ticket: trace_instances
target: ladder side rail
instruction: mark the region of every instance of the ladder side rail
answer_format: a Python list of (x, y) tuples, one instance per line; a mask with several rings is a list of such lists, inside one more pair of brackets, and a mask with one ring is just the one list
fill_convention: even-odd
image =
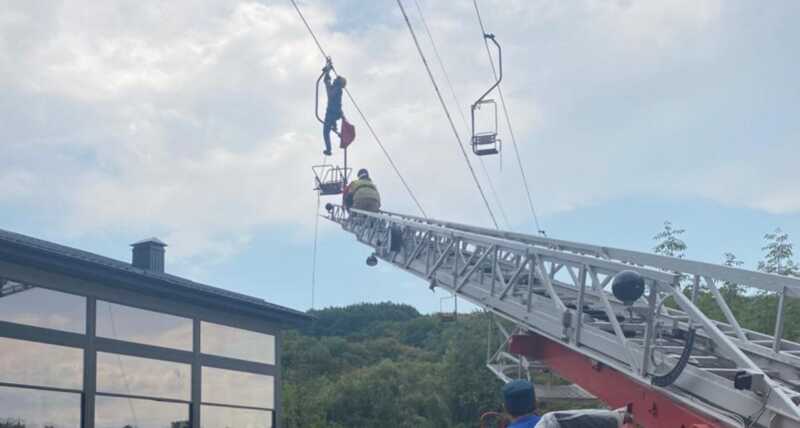
[(717, 280), (730, 282), (746, 286), (774, 292), (783, 292), (785, 286), (788, 297), (800, 297), (800, 279), (710, 263), (690, 260), (612, 247), (600, 246), (572, 241), (541, 237), (522, 233), (503, 231), (458, 223), (425, 218), (388, 212), (383, 213), (404, 219), (442, 226), (512, 240), (517, 240), (535, 245), (583, 254), (590, 254), (596, 256), (644, 266), (657, 267), (664, 270), (712, 277)]
[[(700, 262), (695, 262), (674, 258), (603, 247), (587, 246), (596, 249), (598, 253), (605, 253), (613, 256), (616, 252), (620, 252), (643, 255), (654, 260), (664, 260), (684, 264), (690, 264), (710, 267), (715, 271), (719, 271), (732, 272), (736, 274), (743, 271), (747, 276), (752, 275), (756, 277), (793, 283), (800, 283), (800, 280), (775, 275), (767, 274)], [(433, 224), (440, 225), (445, 224), (454, 225), (462, 229), (469, 229), (471, 233), (475, 231), (487, 234), (491, 236), (510, 236), (508, 235), (528, 237), (530, 241), (539, 242), (557, 243), (551, 246), (559, 246), (563, 247), (563, 243), (570, 241), (560, 241), (549, 238), (541, 238), (528, 235), (516, 234), (504, 232), (500, 232), (490, 229), (461, 225), (457, 223), (441, 222), (433, 221), (413, 216), (403, 216), (388, 212), (387, 216), (406, 221), (411, 221), (420, 224)], [(781, 339), (779, 344), (794, 349), (800, 349), (800, 343), (796, 343)], [(744, 328), (745, 336), (757, 335), (761, 336), (762, 334)], [(794, 355), (787, 358), (777, 358), (783, 362), (793, 363)], [(782, 295), (791, 295), (789, 287), (781, 288)], [(659, 307), (661, 312), (675, 312), (671, 308), (663, 308), (660, 304)], [(720, 276), (726, 277), (731, 281), (731, 276), (717, 274), (716, 279), (726, 280)], [(763, 340), (771, 340), (778, 341), (773, 336), (768, 336)], [(782, 329), (782, 322), (777, 323), (777, 330)], [(714, 279), (716, 275), (706, 275), (706, 277)], [(743, 280), (736, 283), (747, 285)], [(778, 317), (778, 321), (784, 321), (782, 317)], [(604, 252), (599, 252), (600, 248)], [(694, 275), (699, 277), (699, 273)], [(761, 351), (756, 349), (756, 352)], [(750, 347), (751, 350), (755, 348)]]

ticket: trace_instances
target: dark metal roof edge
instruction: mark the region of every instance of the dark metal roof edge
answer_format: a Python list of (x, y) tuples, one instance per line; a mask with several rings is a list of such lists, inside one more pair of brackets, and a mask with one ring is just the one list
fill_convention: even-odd
[[(0, 251), (3, 246), (13, 250), (22, 250), (29, 254), (13, 251), (5, 254), (13, 261), (88, 279), (103, 279), (103, 283), (112, 286), (121, 286), (141, 292), (144, 284), (148, 291), (161, 297), (172, 297), (203, 305), (209, 305), (229, 310), (234, 309), (240, 312), (246, 308), (246, 315), (292, 324), (302, 324), (311, 321), (313, 317), (303, 312), (271, 303), (261, 299), (207, 285), (169, 274), (162, 274), (137, 268), (125, 262), (0, 229)], [(10, 234), (16, 239), (8, 239)]]

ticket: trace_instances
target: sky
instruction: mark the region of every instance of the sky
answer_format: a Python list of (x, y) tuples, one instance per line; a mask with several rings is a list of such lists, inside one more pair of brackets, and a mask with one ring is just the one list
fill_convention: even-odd
[[(324, 60), (289, 1), (86, 1), (11, 1), (0, 9), (0, 227), (123, 260), (131, 260), (128, 244), (153, 235), (167, 242), (167, 272), (303, 310), (312, 306), (311, 280), (316, 202), (311, 167), (322, 160), (321, 128), (314, 118), (314, 84)], [(800, 3), (789, 1), (541, 1), (478, 0), (486, 26), (503, 46), (504, 76), (502, 84), (518, 146), (542, 227), (553, 237), (647, 251), (666, 219), (686, 230), (687, 258), (720, 263), (723, 252), (734, 252), (752, 269), (762, 256), (763, 235), (779, 227), (800, 240), (800, 171), (798, 167), (800, 70), (796, 49)], [(371, 124), (430, 217), (487, 226), (491, 223), (395, 1), (303, 0), (298, 3)], [(467, 106), (492, 84), (492, 75), (471, 1), (418, 0), (447, 72), (438, 65), (414, 0), (403, 0), (462, 140), (468, 139)], [(314, 307), (389, 300), (411, 304), (424, 312), (439, 311), (443, 294), (431, 294), (424, 282), (384, 264), (369, 269), (363, 262), (369, 251), (334, 224), (320, 220)], [(507, 126), (500, 124), (503, 156), (483, 158), (485, 169), (470, 155), (484, 187), (503, 229), (535, 232)], [(352, 104), (346, 99), (343, 109), (358, 131), (349, 155), (351, 166), (369, 168), (387, 210), (416, 214), (416, 208)]]

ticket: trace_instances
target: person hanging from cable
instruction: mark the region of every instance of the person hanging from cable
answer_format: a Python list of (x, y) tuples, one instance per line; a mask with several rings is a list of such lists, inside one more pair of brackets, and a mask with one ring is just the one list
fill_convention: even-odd
[(376, 212), (380, 210), (381, 205), (379, 193), (376, 186), (372, 181), (367, 170), (362, 168), (358, 171), (357, 175), (358, 179), (350, 183), (345, 189), (343, 193), (343, 205), (348, 211), (352, 208), (368, 211)]
[(342, 97), (344, 88), (346, 87), (347, 81), (343, 76), (338, 76), (332, 80), (330, 74), (333, 68), (330, 58), (328, 58), (325, 66), (322, 70), (324, 74), (324, 81), (327, 92), (327, 106), (323, 126), (323, 135), (325, 146), (324, 155), (329, 156), (332, 154), (330, 136), (331, 131), (337, 133), (337, 121), (344, 118), (342, 110)]

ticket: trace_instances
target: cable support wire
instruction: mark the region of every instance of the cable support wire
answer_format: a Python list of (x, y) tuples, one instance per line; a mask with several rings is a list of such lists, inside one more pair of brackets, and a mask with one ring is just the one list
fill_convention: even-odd
[[(516, 139), (513, 129), (503, 93), (502, 89), (499, 85), (497, 88), (501, 103), (506, 123), (508, 128), (524, 187), (526, 191), (527, 200), (533, 217), (537, 232), (543, 235), (547, 235), (541, 227), (534, 205), (532, 196), (521, 158)], [(474, 7), (481, 30), (481, 34), (487, 54), (494, 78), (497, 79), (497, 73), (488, 43), (488, 41), (482, 36), (487, 33), (478, 7), (477, 0), (473, 0)]]
[(417, 50), (428, 74), (436, 94), (445, 113), (447, 119), (456, 138), (458, 146), (461, 152), (478, 189), (495, 228), (499, 229), (499, 225), (473, 167), (465, 150), (456, 126), (455, 125), (431, 69), (423, 52), (401, 0), (397, 0), (397, 2), (408, 28)]
[[(415, 5), (426, 33), (430, 41), (434, 53), (443, 75), (448, 86), (453, 99), (458, 107), (462, 105), (458, 97), (451, 79), (446, 69), (443, 61), (429, 27), (423, 11), (418, 0), (414, 0)], [(487, 169), (484, 161), (482, 157), (478, 157), (479, 162), (483, 172), (487, 179), (487, 183), (502, 216), (507, 228), (511, 230), (511, 225), (499, 195), (495, 188), (493, 181)], [(457, 110), (466, 129), (471, 129), (467, 120), (463, 109), (459, 107)]]
[[(393, 169), (423, 217), (428, 217), (424, 209), (409, 185), (399, 170), (393, 159), (387, 150), (364, 113), (359, 106), (347, 87), (344, 90), (350, 101), (367, 127), (370, 133), (387, 159), (390, 165)], [(329, 57), (295, 0), (290, 0), (323, 57), (327, 60)], [(338, 74), (333, 66), (332, 66), (333, 73)]]

